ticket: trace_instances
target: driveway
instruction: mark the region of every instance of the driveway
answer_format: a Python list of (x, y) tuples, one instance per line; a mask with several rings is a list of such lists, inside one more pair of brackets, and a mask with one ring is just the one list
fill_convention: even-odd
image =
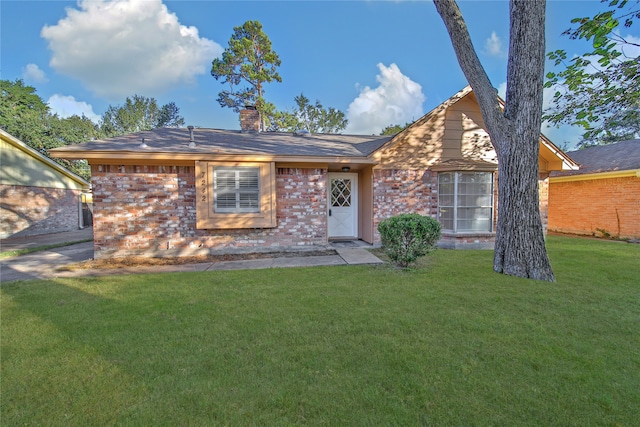
[(36, 252), (7, 259), (0, 261), (0, 283), (18, 280), (40, 279), (54, 276), (56, 270), (63, 267), (68, 264), (79, 262), (92, 259), (94, 253), (93, 242), (92, 241)]

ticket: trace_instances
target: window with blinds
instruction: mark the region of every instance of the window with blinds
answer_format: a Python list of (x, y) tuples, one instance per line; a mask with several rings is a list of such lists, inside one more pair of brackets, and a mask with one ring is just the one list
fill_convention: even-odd
[(277, 226), (276, 205), (276, 175), (274, 162), (233, 162), (195, 161), (196, 191), (196, 228), (201, 229), (232, 229), (255, 228), (272, 228)]
[(214, 212), (219, 213), (251, 213), (260, 212), (260, 169), (257, 167), (213, 167), (213, 174), (214, 198)]

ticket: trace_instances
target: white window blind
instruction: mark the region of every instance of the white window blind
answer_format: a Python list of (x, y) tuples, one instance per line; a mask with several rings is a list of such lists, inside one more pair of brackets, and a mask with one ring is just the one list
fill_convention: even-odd
[(214, 177), (214, 211), (220, 213), (241, 213), (260, 212), (260, 169), (256, 167), (215, 167), (213, 175)]

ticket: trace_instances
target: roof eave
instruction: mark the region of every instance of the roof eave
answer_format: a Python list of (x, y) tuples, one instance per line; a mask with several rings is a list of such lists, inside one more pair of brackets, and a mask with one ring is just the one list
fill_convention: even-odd
[(52, 156), (57, 157), (76, 160), (85, 159), (92, 163), (103, 161), (111, 163), (130, 163), (135, 161), (154, 162), (171, 162), (188, 163), (199, 161), (243, 161), (266, 162), (313, 163), (330, 163), (377, 164), (375, 160), (365, 156), (312, 156), (290, 155), (250, 154), (191, 153), (128, 151), (98, 151), (52, 150)]

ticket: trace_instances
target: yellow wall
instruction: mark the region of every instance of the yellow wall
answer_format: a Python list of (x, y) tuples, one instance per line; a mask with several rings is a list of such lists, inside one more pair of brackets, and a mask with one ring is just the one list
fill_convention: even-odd
[(0, 141), (0, 184), (65, 189), (82, 189), (86, 186), (63, 174), (44, 162), (29, 154), (2, 138)]

